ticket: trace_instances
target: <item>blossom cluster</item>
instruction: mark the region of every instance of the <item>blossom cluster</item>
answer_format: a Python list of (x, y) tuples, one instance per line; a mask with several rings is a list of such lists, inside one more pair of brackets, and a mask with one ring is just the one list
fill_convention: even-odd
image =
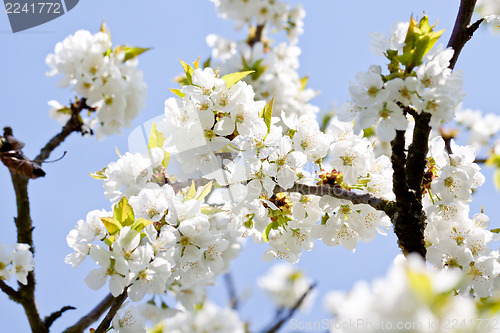
[[(105, 32), (104, 25), (100, 32), (93, 34), (85, 30), (80, 30), (57, 44), (53, 54), (49, 54), (46, 59), (46, 63), (52, 69), (46, 74), (50, 76), (63, 75), (57, 85), (61, 88), (72, 87), (79, 96), (86, 99), (87, 105), (95, 109), (95, 116), (90, 113), (88, 117), (82, 117), (85, 125), (95, 132), (97, 138), (102, 138), (109, 135), (121, 133), (121, 127), (131, 127), (132, 121), (143, 108), (146, 95), (146, 85), (143, 80), (143, 74), (137, 67), (138, 62), (136, 56), (146, 49), (123, 46), (117, 46), (113, 50), (110, 35)], [(71, 114), (71, 110), (52, 100), (50, 114), (61, 122), (66, 122)]]
[(12, 246), (13, 250), (9, 252), (9, 246), (5, 244), (0, 244), (0, 280), (4, 280), (8, 282), (11, 278), (14, 275), (18, 282), (25, 285), (27, 284), (27, 274), (34, 269), (35, 265), (33, 254), (30, 250), (30, 246), (28, 244), (18, 243)]
[(307, 294), (300, 306), (301, 309), (307, 309), (314, 301), (315, 294), (308, 291), (313, 284), (312, 279), (306, 276), (305, 272), (288, 263), (283, 263), (272, 266), (266, 275), (260, 277), (257, 281), (258, 286), (267, 293), (278, 309), (287, 308), (292, 308), (297, 305), (300, 299)]
[(451, 141), (451, 154), (446, 153), (444, 140), (440, 137), (436, 137), (429, 143), (429, 163), (427, 171), (428, 179), (427, 187), (429, 191), (424, 198), (424, 209), (426, 213), (428, 223), (425, 232), (425, 238), (427, 249), (427, 260), (438, 267), (462, 269), (468, 282), (465, 286), (458, 291), (462, 294), (467, 294), (472, 290), (478, 297), (486, 297), (490, 295), (495, 283), (500, 282), (499, 277), (500, 272), (499, 253), (488, 248), (491, 241), (500, 239), (497, 235), (488, 230), (489, 222), (488, 216), (481, 212), (469, 218), (469, 204), (473, 190), (484, 183), (484, 177), (479, 171), (478, 165), (474, 163), (474, 151), (471, 146), (461, 147)]
[[(407, 49), (407, 42), (412, 26), (415, 30), (416, 23), (413, 19), (411, 23), (396, 22), (391, 29), (390, 35), (372, 34), (372, 51), (379, 55), (383, 55), (391, 61), (388, 67), (391, 73), (383, 74), (380, 66), (372, 65), (367, 72), (359, 72), (356, 76), (356, 82), (351, 82), (349, 89), (352, 101), (344, 104), (338, 111), (339, 119), (345, 121), (355, 120), (355, 132), (376, 125), (376, 135), (382, 142), (389, 142), (395, 138), (397, 130), (404, 131), (408, 126), (408, 118), (410, 114), (420, 114), (424, 112), (431, 114), (431, 126), (436, 127), (442, 123), (451, 121), (455, 115), (454, 111), (465, 95), (462, 89), (462, 73), (448, 69), (454, 50), (435, 47), (429, 51), (420, 59), (411, 58), (415, 53)], [(429, 39), (437, 38), (441, 32), (431, 32)], [(400, 66), (405, 65), (404, 71)]]
[[(334, 321), (340, 324), (330, 326), (330, 332), (383, 332), (387, 331), (428, 332), (445, 332), (451, 330), (455, 332), (493, 332), (495, 327), (491, 312), (487, 310), (493, 303), (476, 303), (473, 298), (466, 295), (462, 296), (454, 296), (454, 288), (458, 288), (461, 284), (461, 272), (451, 270), (445, 271), (438, 271), (428, 268), (419, 256), (410, 256), (406, 261), (398, 257), (386, 277), (374, 281), (371, 285), (363, 281), (357, 282), (350, 292), (330, 292), (325, 298), (325, 307), (334, 317)], [(354, 323), (354, 325), (342, 325), (342, 323)]]
[[(214, 1), (219, 12), (224, 12), (226, 17), (242, 23), (256, 21), (259, 25), (268, 22), (271, 26), (265, 25), (256, 37), (256, 30), (250, 29), (250, 35), (247, 41), (236, 42), (214, 34), (207, 35), (206, 42), (212, 49), (210, 60), (210, 66), (219, 69), (221, 73), (226, 74), (241, 71), (254, 70), (255, 72), (243, 79), (253, 87), (257, 99), (268, 99), (274, 96), (275, 109), (284, 111), (286, 115), (308, 115), (313, 120), (320, 108), (309, 103), (317, 94), (313, 89), (307, 88), (307, 77), (300, 77), (298, 72), (301, 49), (296, 45), (298, 36), (302, 31), (302, 18), (306, 15), (300, 5), (289, 11), (288, 5), (282, 2), (265, 0), (263, 1)], [(288, 42), (282, 42), (276, 45), (266, 38), (265, 34), (272, 26), (275, 31), (287, 30)], [(288, 17), (286, 27), (279, 23), (281, 19)], [(270, 13), (274, 19), (266, 18)], [(279, 111), (274, 115), (279, 116)], [(261, 10), (266, 7), (270, 9)]]
[(237, 28), (240, 28), (247, 24), (250, 25), (254, 24), (260, 26), (268, 25), (273, 28), (279, 31), (286, 30), (288, 38), (293, 42), (296, 42), (299, 35), (303, 33), (303, 20), (305, 13), (300, 4), (291, 9), (289, 4), (283, 1), (267, 0), (256, 0), (252, 1), (238, 0), (211, 0), (214, 4), (219, 15), (224, 18), (234, 20), (237, 24)]
[(66, 262), (76, 268), (88, 255), (101, 267), (91, 271), (85, 281), (90, 288), (100, 290), (109, 279), (109, 289), (114, 296), (118, 296), (126, 289), (131, 301), (139, 301), (147, 294), (164, 294), (169, 290), (173, 292), (179, 301), (188, 309), (204, 300), (205, 286), (213, 283), (216, 276), (227, 271), (230, 261), (239, 253), (240, 243), (227, 232), (227, 222), (217, 216), (203, 203), (203, 191), (197, 194), (193, 186), (190, 191), (175, 193), (169, 184), (159, 185), (151, 181), (137, 194), (123, 199), (114, 205), (113, 212), (93, 211), (88, 214), (86, 220), (80, 220), (75, 228), (69, 234), (67, 238), (68, 245), (76, 251), (66, 257)]

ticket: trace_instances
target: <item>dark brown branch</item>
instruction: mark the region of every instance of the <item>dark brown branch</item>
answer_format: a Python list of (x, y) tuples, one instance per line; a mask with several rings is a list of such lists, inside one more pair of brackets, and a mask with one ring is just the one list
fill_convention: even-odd
[[(32, 234), (33, 229), (32, 222), (30, 215), (30, 206), (28, 194), (28, 186), (29, 178), (11, 171), (11, 177), (15, 192), (17, 205), (17, 216), (14, 220), (17, 228), (17, 242), (30, 245), (30, 251), (34, 254)], [(20, 303), (23, 307), (28, 318), (32, 331), (43, 333), (48, 331), (38, 311), (35, 299), (35, 283), (36, 285), (34, 271), (28, 272), (27, 280), (27, 284), (25, 285), (19, 283), (19, 288), (18, 292), (20, 296)]]
[(53, 313), (46, 317), (45, 316), (44, 322), (47, 329), (52, 325), (54, 321), (61, 317), (63, 313), (69, 310), (73, 310), (76, 309), (75, 307), (71, 306), (64, 306), (64, 307), (57, 311)]
[(60, 133), (55, 136), (42, 148), (39, 155), (34, 160), (39, 163), (43, 163), (50, 155), (52, 151), (56, 148), (73, 132), (79, 132), (83, 134), (92, 133), (90, 129), (86, 129), (83, 124), (79, 115), (82, 110), (87, 109), (92, 111), (95, 108), (92, 108), (86, 104), (86, 100), (87, 99), (83, 98), (78, 100), (70, 105), (71, 113), (71, 118), (67, 122), (63, 128)]
[(5, 294), (9, 296), (10, 299), (17, 303), (20, 303), (20, 294), (15, 290), (8, 285), (2, 280), (0, 278), (0, 290), (2, 290)]
[(474, 33), (478, 28), (483, 21), (483, 19), (478, 20), (474, 24), (470, 25), (472, 17), (477, 0), (461, 0), (460, 6), (452, 33), (449, 42), (447, 46), (452, 48), (454, 50), (454, 54), (450, 62), (449, 69), (454, 69), (455, 65), (462, 50), (465, 44), (470, 40)]
[(267, 333), (274, 333), (278, 331), (286, 321), (290, 319), (300, 307), (309, 293), (314, 289), (316, 285), (312, 284), (296, 302), (293, 307), (289, 310), (287, 314), (280, 319), (276, 318), (277, 322), (268, 329), (262, 332)]
[(343, 189), (338, 186), (316, 185), (295, 184), (291, 188), (286, 190), (277, 185), (274, 191), (275, 193), (284, 192), (297, 192), (306, 195), (316, 195), (320, 196), (329, 195), (336, 198), (350, 201), (354, 204), (367, 204), (378, 210), (383, 211), (389, 216), (393, 215), (395, 211), (394, 202), (381, 198), (375, 196), (369, 193), (359, 193)]
[(112, 305), (110, 309), (105, 317), (94, 333), (105, 333), (110, 326), (111, 323), (113, 318), (124, 302), (127, 298), (127, 290), (125, 290), (122, 294), (114, 298)]
[(109, 293), (99, 304), (86, 315), (80, 319), (77, 323), (70, 327), (66, 329), (63, 333), (83, 333), (85, 329), (89, 327), (90, 325), (98, 320), (106, 310), (110, 308), (114, 301), (114, 297)]
[(264, 25), (257, 25), (253, 34), (253, 36), (252, 34), (247, 42), (250, 47), (252, 47), (257, 43), (262, 41), (263, 37)]
[(237, 310), (239, 305), (239, 301), (233, 279), (231, 273), (230, 274), (229, 272), (224, 275), (224, 279), (226, 287), (228, 292), (230, 307), (235, 310)]

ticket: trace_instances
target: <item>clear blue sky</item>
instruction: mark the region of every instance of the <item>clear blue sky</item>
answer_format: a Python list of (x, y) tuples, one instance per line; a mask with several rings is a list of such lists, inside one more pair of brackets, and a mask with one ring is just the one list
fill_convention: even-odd
[[(207, 0), (163, 1), (114, 0), (84, 0), (67, 14), (53, 21), (25, 32), (12, 34), (5, 12), (0, 13), (1, 68), (0, 85), (0, 127), (11, 126), (16, 137), (27, 143), (24, 152), (33, 159), (45, 143), (60, 130), (58, 123), (49, 117), (47, 101), (55, 99), (64, 104), (75, 96), (72, 91), (56, 88), (57, 78), (46, 78), (45, 56), (53, 51), (55, 44), (80, 28), (96, 32), (104, 18), (111, 30), (113, 43), (154, 48), (140, 57), (140, 65), (149, 88), (146, 108), (134, 123), (134, 127), (163, 113), (164, 100), (172, 95), (168, 89), (176, 86), (172, 79), (180, 73), (179, 58), (190, 62), (200, 56), (204, 60), (211, 52), (205, 43), (205, 36), (210, 32), (233, 38), (244, 38), (244, 32), (233, 32), (233, 23), (217, 18), (213, 4)], [(73, 134), (51, 157), (59, 157), (67, 149), (67, 156), (59, 162), (44, 165), (47, 176), (29, 183), (36, 252), (37, 296), (40, 313), (45, 316), (65, 305), (73, 305), (79, 309), (67, 313), (53, 325), (53, 331), (58, 332), (73, 323), (97, 303), (108, 292), (104, 288), (97, 292), (89, 289), (83, 281), (87, 273), (94, 265), (90, 259), (76, 270), (64, 263), (64, 256), (70, 252), (65, 240), (68, 231), (92, 209), (110, 209), (110, 204), (104, 197), (101, 182), (88, 177), (88, 173), (100, 169), (116, 159), (115, 146), (123, 153), (127, 151), (127, 137), (132, 129), (126, 129), (121, 136), (114, 136), (100, 142)], [(348, 84), (357, 71), (366, 70), (372, 63), (384, 65), (384, 59), (375, 56), (369, 50), (368, 31), (387, 32), (394, 20), (409, 20), (411, 15), (422, 16), (424, 10), (432, 22), (439, 18), (438, 28), (447, 30), (441, 39), (446, 43), (454, 23), (459, 1), (395, 1), (339, 1), (317, 0), (303, 2), (306, 11), (305, 34), (301, 36), (299, 45), (302, 49), (300, 75), (310, 75), (309, 86), (322, 92), (313, 102), (325, 110), (333, 100), (340, 104), (348, 98)], [(322, 295), (329, 290), (350, 288), (356, 280), (382, 276), (398, 251), (395, 238), (391, 233), (388, 237), (379, 236), (373, 243), (359, 245), (354, 255), (342, 248), (327, 248), (319, 241), (312, 252), (303, 254), (299, 266), (305, 268), (318, 284), (318, 296), (312, 313), (297, 317), (303, 320), (320, 320), (327, 317), (322, 308)], [(481, 109), (485, 112), (498, 112), (500, 39), (485, 28), (481, 28), (466, 46), (456, 66), (457, 70), (465, 70), (465, 107)], [(250, 242), (232, 269), (239, 292), (252, 291), (251, 296), (241, 309), (242, 318), (251, 320), (253, 331), (269, 321), (273, 313), (267, 298), (255, 287), (254, 278), (265, 273), (272, 263), (263, 263), (261, 259), (265, 246), (257, 246)], [(7, 168), (0, 167), (0, 243), (13, 244), (16, 239), (14, 222), (15, 200)], [(0, 320), (2, 332), (29, 332), (29, 327), (21, 307), (8, 300), (4, 294), (0, 294)], [(492, 220), (492, 227), (499, 227), (498, 219), (500, 214), (495, 205), (500, 198), (491, 185), (484, 185), (475, 196), (471, 211), (478, 212), (481, 204)], [(226, 299), (225, 288), (211, 288), (211, 298), (222, 304)], [(485, 170), (487, 182), (491, 182), (491, 171)]]

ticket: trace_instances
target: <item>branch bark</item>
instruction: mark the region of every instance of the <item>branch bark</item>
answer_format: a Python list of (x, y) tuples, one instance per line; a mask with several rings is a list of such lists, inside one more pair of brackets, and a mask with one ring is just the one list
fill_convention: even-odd
[(113, 303), (115, 298), (109, 293), (99, 304), (86, 315), (80, 319), (77, 323), (72, 326), (67, 328), (63, 333), (83, 333), (85, 329), (89, 327), (93, 323), (97, 321), (107, 309), (109, 309)]
[(317, 185), (295, 184), (292, 187), (286, 190), (277, 185), (274, 191), (275, 193), (284, 192), (296, 192), (305, 195), (316, 195), (320, 196), (329, 195), (336, 198), (348, 200), (355, 204), (367, 204), (378, 210), (383, 211), (390, 217), (395, 213), (395, 203), (392, 201), (377, 197), (369, 193), (359, 193), (343, 189), (338, 186)]
[(20, 303), (20, 296), (19, 292), (15, 290), (4, 282), (4, 281), (0, 279), (0, 290), (1, 290), (6, 294), (8, 295), (10, 299), (17, 303)]
[(51, 152), (56, 148), (73, 132), (79, 132), (83, 134), (91, 133), (91, 129), (85, 129), (83, 124), (79, 115), (83, 109), (94, 110), (86, 104), (86, 98), (82, 98), (73, 103), (70, 105), (71, 113), (71, 118), (67, 122), (61, 131), (61, 132), (54, 136), (41, 150), (39, 155), (35, 159), (35, 161), (41, 164), (49, 157)]
[(270, 327), (270, 328), (264, 331), (264, 333), (274, 333), (278, 331), (287, 320), (291, 318), (299, 307), (301, 306), (305, 299), (308, 294), (314, 289), (316, 285), (312, 284), (296, 302), (293, 307), (289, 310), (287, 314), (280, 319), (276, 317), (276, 323)]
[(105, 333), (110, 326), (111, 322), (113, 318), (124, 302), (127, 298), (128, 294), (126, 289), (122, 294), (114, 298), (112, 305), (109, 311), (101, 323), (98, 327), (94, 332), (95, 333)]
[(455, 65), (462, 50), (465, 44), (469, 41), (484, 19), (480, 19), (470, 26), (470, 24), (474, 10), (477, 0), (461, 0), (460, 6), (452, 33), (449, 42), (447, 46), (452, 48), (454, 50), (454, 54), (450, 62), (449, 69), (454, 69)]

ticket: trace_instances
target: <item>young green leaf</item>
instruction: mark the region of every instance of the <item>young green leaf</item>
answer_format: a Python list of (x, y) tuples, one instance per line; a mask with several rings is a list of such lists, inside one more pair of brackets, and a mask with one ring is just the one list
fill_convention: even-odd
[(113, 215), (116, 220), (119, 221), (122, 226), (129, 226), (133, 224), (135, 219), (133, 209), (129, 204), (127, 198), (124, 196), (113, 208)]
[(150, 150), (154, 148), (163, 148), (163, 146), (165, 139), (160, 131), (158, 131), (155, 123), (153, 123), (150, 134), (148, 142), (148, 150)]
[(196, 190), (195, 185), (193, 180), (192, 183), (188, 191), (184, 197), (184, 201), (186, 201), (190, 200), (194, 198), (196, 193)]
[(223, 76), (222, 79), (226, 82), (228, 89), (233, 85), (245, 77), (249, 74), (250, 74), (256, 71), (253, 70), (249, 70), (251, 71), (238, 72), (229, 74)]
[(201, 201), (211, 192), (212, 188), (212, 181), (211, 181), (203, 187), (200, 193), (196, 199), (200, 201)]
[(266, 104), (261, 112), (261, 117), (263, 118), (268, 130), (267, 133), (269, 133), (271, 128), (271, 121), (273, 110), (274, 97)]
[(125, 56), (124, 57), (123, 62), (125, 62), (136, 57), (141, 54), (151, 49), (152, 48), (150, 48), (130, 47), (125, 45), (124, 46), (120, 46), (121, 50), (125, 52)]
[(192, 85), (192, 76), (194, 72), (194, 69), (189, 65), (181, 60), (180, 61), (181, 63), (185, 72), (186, 78), (189, 85)]
[(114, 218), (110, 217), (101, 217), (101, 220), (105, 226), (107, 230), (110, 235), (113, 235), (121, 230), (122, 226), (119, 221)]
[(180, 89), (172, 89), (171, 87), (170, 91), (176, 95), (181, 98), (182, 98), (186, 95), (183, 93), (182, 93)]
[(143, 218), (138, 218), (131, 227), (131, 229), (135, 230), (140, 233), (144, 228), (153, 222), (153, 221), (148, 220)]

